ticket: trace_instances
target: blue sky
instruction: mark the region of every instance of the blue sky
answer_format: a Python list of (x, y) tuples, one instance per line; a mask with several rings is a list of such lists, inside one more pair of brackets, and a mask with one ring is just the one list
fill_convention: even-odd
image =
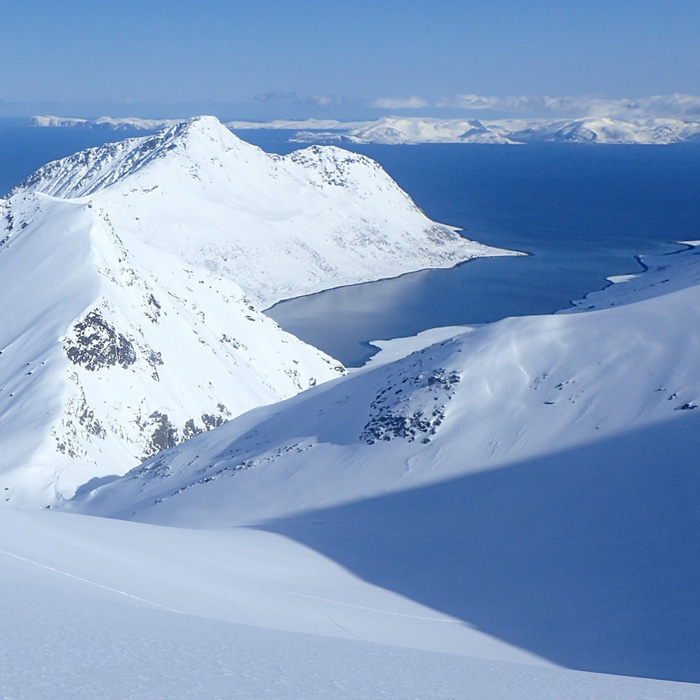
[(592, 96), (618, 99), (677, 93), (700, 95), (700, 1), (680, 0), (554, 1), (384, 0), (346, 2), (299, 0), (293, 2), (200, 0), (196, 3), (158, 0), (123, 0), (105, 5), (83, 0), (25, 0), (2, 4), (2, 40), (0, 44), (0, 114), (56, 113), (73, 116), (183, 116), (209, 110), (224, 118), (253, 118), (329, 116), (355, 119), (388, 112), (453, 115), (471, 110), (457, 96)]

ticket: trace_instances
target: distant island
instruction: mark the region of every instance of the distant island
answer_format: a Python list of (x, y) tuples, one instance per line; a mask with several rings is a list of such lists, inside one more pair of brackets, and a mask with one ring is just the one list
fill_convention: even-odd
[[(487, 120), (389, 116), (371, 121), (341, 121), (329, 119), (277, 120), (264, 122), (242, 121), (227, 121), (226, 126), (233, 131), (259, 129), (292, 131), (290, 142), (338, 144), (349, 143), (367, 144), (371, 143), (392, 145), (434, 143), (508, 144), (512, 145), (542, 142), (586, 144), (617, 144), (662, 145), (689, 142), (700, 142), (700, 121), (671, 118), (646, 118), (622, 119), (607, 117), (503, 119)], [(39, 127), (60, 127), (121, 130), (130, 129), (155, 130), (178, 122), (173, 119), (154, 120), (150, 119), (101, 117), (97, 119), (68, 118), (52, 116), (36, 116), (31, 118), (31, 125)]]

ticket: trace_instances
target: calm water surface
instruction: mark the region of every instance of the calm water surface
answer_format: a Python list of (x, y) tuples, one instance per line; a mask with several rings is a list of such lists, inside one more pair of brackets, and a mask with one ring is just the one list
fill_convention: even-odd
[(352, 148), (377, 159), (431, 218), (463, 228), (466, 236), (499, 247), (530, 252), (530, 257), (477, 260), (449, 270), (421, 272), (395, 280), (339, 289), (277, 305), (270, 314), (285, 328), (351, 365), (361, 364), (371, 352), (365, 341), (410, 335), (433, 326), (490, 322), (509, 316), (555, 312), (589, 292), (605, 287), (607, 277), (641, 270), (634, 256), (676, 251), (675, 241), (700, 238), (700, 146), (688, 144), (673, 146), (590, 146), (566, 144), (544, 144), (521, 146), (437, 145), (409, 146), (368, 146)]
[[(592, 146), (565, 144), (532, 144), (525, 146), (444, 145), (408, 146), (347, 146), (379, 161), (432, 219), (463, 228), (466, 236), (491, 245), (532, 253), (529, 257), (476, 260), (449, 270), (425, 271), (395, 279), (339, 289), (281, 303), (269, 312), (284, 328), (352, 366), (360, 364), (372, 353), (366, 341), (409, 335), (435, 326), (482, 323), (510, 316), (554, 312), (590, 291), (605, 287), (606, 277), (641, 270), (634, 256), (674, 251), (676, 241), (700, 238), (700, 145), (654, 146)], [(71, 129), (32, 129), (0, 124), (0, 192), (5, 192), (43, 163), (86, 147), (144, 132), (118, 133)], [(285, 132), (247, 131), (238, 135), (270, 151), (284, 153), (299, 147), (285, 142)]]

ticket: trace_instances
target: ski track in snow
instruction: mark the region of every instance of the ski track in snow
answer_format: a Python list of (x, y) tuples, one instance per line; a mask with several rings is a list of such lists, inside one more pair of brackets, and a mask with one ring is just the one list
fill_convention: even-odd
[(42, 563), (12, 553), (5, 550), (0, 549), (0, 553), (12, 558), (22, 561), (52, 572), (81, 582), (128, 598), (133, 599), (154, 607), (178, 614), (185, 614), (180, 611), (174, 609), (129, 593), (125, 591), (119, 590), (90, 580)]

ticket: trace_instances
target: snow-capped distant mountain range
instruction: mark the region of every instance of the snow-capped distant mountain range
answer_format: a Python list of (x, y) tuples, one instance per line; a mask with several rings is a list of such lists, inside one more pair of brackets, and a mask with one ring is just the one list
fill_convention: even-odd
[(518, 144), (536, 142), (551, 142), (596, 144), (667, 144), (700, 140), (700, 122), (663, 118), (630, 121), (610, 118), (588, 117), (576, 119), (509, 119), (495, 120), (386, 117), (372, 122), (338, 123), (324, 127), (314, 123), (286, 123), (282, 126), (272, 121), (271, 126), (245, 122), (233, 122), (228, 125), (233, 129), (268, 128), (282, 128), (299, 130), (291, 139), (298, 142), (331, 143), (370, 143), (393, 144), (446, 143)]
[(214, 118), (198, 118), (169, 127), (154, 136), (98, 147), (47, 165), (14, 189), (0, 205), (0, 261), (3, 322), (0, 334), (1, 488), (7, 503), (52, 503), (92, 477), (123, 473), (144, 458), (259, 405), (274, 402), (344, 372), (340, 364), (286, 333), (257, 310), (279, 299), (340, 284), (393, 275), (423, 266), (446, 265), (496, 251), (463, 239), (452, 228), (429, 221), (374, 161), (332, 148), (315, 147), (279, 159), (241, 141)]
[(89, 129), (122, 130), (138, 130), (151, 131), (174, 125), (182, 121), (181, 119), (158, 119), (124, 118), (100, 117), (96, 119), (61, 117), (45, 115), (47, 116), (35, 116), (30, 118), (30, 125), (38, 127), (68, 127)]
[[(345, 122), (330, 119), (288, 120), (276, 120), (268, 122), (232, 121), (226, 124), (231, 130), (268, 129), (297, 131), (290, 140), (300, 143), (317, 143), (334, 144), (353, 143), (404, 144), (437, 143), (521, 144), (533, 142), (550, 142), (596, 144), (667, 144), (700, 141), (700, 122), (696, 120), (683, 120), (672, 118), (648, 118), (626, 119), (607, 117), (507, 119), (491, 120), (388, 116), (372, 121), (359, 121)], [(45, 116), (32, 117), (32, 124), (36, 126), (151, 130), (172, 124), (175, 120), (154, 120), (104, 117), (94, 120)]]
[(254, 525), (303, 541), (370, 581), (456, 617), (569, 668), (698, 681), (700, 599), (696, 585), (700, 564), (693, 551), (700, 522), (697, 506), (700, 478), (697, 463), (700, 392), (700, 248), (686, 252), (644, 262), (652, 269), (587, 298), (571, 313), (508, 319), (478, 328), (426, 333), (425, 348), (382, 364), (382, 354), (365, 368), (272, 407), (264, 407), (157, 456), (118, 480), (70, 504), (78, 511), (152, 523), (199, 527)]

